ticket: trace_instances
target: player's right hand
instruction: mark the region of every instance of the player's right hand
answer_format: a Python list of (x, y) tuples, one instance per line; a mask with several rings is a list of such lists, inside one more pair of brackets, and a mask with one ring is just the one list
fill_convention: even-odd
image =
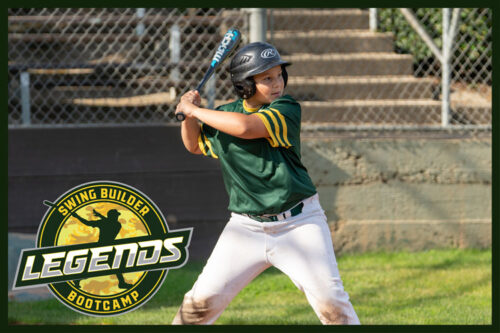
[(181, 101), (184, 101), (189, 102), (197, 106), (200, 106), (201, 102), (201, 97), (198, 91), (196, 90), (191, 90), (187, 92), (181, 97)]
[(192, 114), (195, 109), (198, 108), (201, 103), (201, 96), (200, 96), (198, 91), (194, 90), (191, 90), (186, 93), (182, 96), (178, 105), (177, 105), (175, 113), (178, 114), (176, 113), (182, 112), (187, 117), (192, 117)]

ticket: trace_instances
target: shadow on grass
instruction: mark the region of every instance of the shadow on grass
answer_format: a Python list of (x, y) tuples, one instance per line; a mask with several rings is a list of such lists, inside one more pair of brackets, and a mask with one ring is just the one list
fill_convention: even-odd
[[(409, 312), (419, 309), (423, 312), (425, 307), (436, 305), (440, 301), (444, 301), (450, 304), (461, 304), (458, 299), (480, 288), (492, 284), (491, 275), (484, 276), (488, 272), (483, 270), (481, 274), (470, 274), (467, 283), (448, 282), (439, 278), (440, 272), (445, 272), (452, 277), (450, 270), (457, 269), (457, 273), (460, 268), (470, 269), (481, 268), (491, 262), (467, 257), (464, 258), (463, 253), (454, 253), (449, 257), (443, 258), (437, 261), (432, 257), (433, 263), (409, 263), (405, 265), (394, 265), (390, 271), (383, 273), (385, 278), (374, 287), (361, 288), (350, 294), (357, 304), (362, 304), (379, 309), (377, 316), (390, 315), (396, 313)], [(420, 281), (432, 282), (432, 273), (437, 273), (434, 286), (435, 291), (430, 293), (427, 287), (421, 285)], [(413, 291), (406, 297), (391, 298), (387, 295), (396, 294), (405, 289)], [(410, 271), (409, 275), (400, 276), (399, 270)]]
[(404, 251), (391, 253), (383, 251), (379, 252), (373, 252), (355, 255), (349, 255), (344, 259), (342, 255), (337, 257), (341, 271), (356, 271), (360, 269), (380, 268), (382, 265), (386, 265), (393, 269), (405, 268), (410, 269), (445, 269), (464, 266), (471, 267), (475, 266), (479, 267), (485, 264), (491, 264), (491, 254), (487, 257), (482, 255), (486, 250), (469, 250), (443, 249), (441, 250), (434, 250), (419, 252), (410, 252)]

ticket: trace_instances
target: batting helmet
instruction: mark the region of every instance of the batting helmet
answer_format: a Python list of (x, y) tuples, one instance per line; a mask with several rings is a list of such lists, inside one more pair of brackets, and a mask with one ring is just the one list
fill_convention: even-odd
[(121, 215), (119, 211), (115, 209), (110, 209), (107, 213), (107, 217), (112, 217), (110, 218), (119, 217), (117, 216)]
[(281, 65), (285, 88), (286, 86), (288, 76), (285, 67), (286, 66), (290, 65), (290, 63), (282, 60), (276, 48), (270, 44), (262, 42), (255, 42), (247, 45), (240, 49), (234, 56), (230, 64), (229, 70), (232, 82), (238, 96), (246, 99), (251, 97), (255, 94), (256, 90), (255, 82), (253, 76), (264, 72), (269, 69), (279, 65)]

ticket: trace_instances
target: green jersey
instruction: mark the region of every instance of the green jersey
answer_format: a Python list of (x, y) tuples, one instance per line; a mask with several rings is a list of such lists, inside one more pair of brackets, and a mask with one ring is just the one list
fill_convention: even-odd
[(275, 214), (288, 210), (304, 199), (315, 194), (316, 190), (305, 168), (301, 162), (300, 141), (301, 106), (291, 96), (287, 95), (277, 99), (268, 105), (264, 105), (258, 109), (251, 109), (246, 106), (243, 99), (218, 107), (217, 110), (247, 114), (255, 113), (261, 118), (269, 133), (269, 138), (249, 139), (238, 138), (217, 130), (205, 124), (201, 124), (201, 132), (198, 140), (200, 148), (204, 155), (219, 159), (221, 166), (225, 186), (229, 196), (229, 211), (254, 215), (269, 214)]

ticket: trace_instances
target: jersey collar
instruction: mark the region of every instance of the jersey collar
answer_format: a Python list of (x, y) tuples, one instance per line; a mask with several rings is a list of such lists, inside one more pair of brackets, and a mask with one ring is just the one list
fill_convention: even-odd
[(243, 108), (246, 112), (253, 113), (261, 109), (262, 107), (262, 106), (258, 108), (251, 108), (247, 106), (246, 101), (247, 100), (243, 99), (243, 104), (242, 102)]

